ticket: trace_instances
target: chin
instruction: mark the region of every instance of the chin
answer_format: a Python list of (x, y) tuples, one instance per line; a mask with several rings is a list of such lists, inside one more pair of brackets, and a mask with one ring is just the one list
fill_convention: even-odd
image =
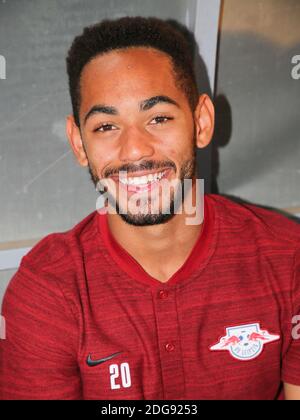
[(120, 214), (121, 217), (123, 221), (124, 221), (128, 224), (135, 226), (150, 226), (159, 225), (167, 222), (173, 218), (175, 214), (164, 214), (160, 213), (162, 214), (140, 214), (136, 215), (126, 214)]

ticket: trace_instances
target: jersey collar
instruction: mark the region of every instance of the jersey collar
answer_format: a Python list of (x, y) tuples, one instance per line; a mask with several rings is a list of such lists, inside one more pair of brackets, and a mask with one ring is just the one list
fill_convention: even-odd
[(109, 255), (118, 268), (137, 281), (146, 285), (155, 287), (170, 286), (178, 283), (182, 283), (190, 279), (194, 274), (198, 274), (206, 265), (214, 249), (213, 243), (216, 232), (216, 225), (215, 210), (213, 204), (209, 201), (209, 196), (205, 195), (204, 200), (204, 224), (200, 235), (184, 264), (172, 276), (168, 281), (163, 283), (156, 279), (146, 272), (143, 268), (118, 242), (111, 232), (108, 224), (107, 215), (97, 213), (98, 221), (98, 227), (101, 238)]

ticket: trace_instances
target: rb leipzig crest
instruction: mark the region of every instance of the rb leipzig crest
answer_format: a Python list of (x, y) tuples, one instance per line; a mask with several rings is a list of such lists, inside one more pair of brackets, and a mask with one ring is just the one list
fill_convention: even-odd
[(274, 335), (265, 330), (261, 330), (259, 323), (239, 326), (226, 328), (226, 336), (222, 337), (218, 343), (210, 348), (211, 351), (228, 351), (236, 359), (242, 361), (249, 361), (258, 357), (262, 352), (265, 345), (280, 339), (280, 335)]

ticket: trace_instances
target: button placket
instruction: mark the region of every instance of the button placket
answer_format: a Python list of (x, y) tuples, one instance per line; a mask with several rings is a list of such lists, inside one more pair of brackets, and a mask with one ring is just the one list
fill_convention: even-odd
[(155, 292), (155, 297), (154, 301), (157, 323), (157, 332), (163, 381), (164, 387), (164, 395), (166, 399), (173, 399), (182, 398), (184, 395), (184, 379), (183, 360), (180, 343), (180, 330), (178, 322), (178, 318), (176, 300), (176, 290), (172, 290), (165, 288)]
[(169, 344), (166, 344), (165, 348), (167, 352), (171, 353), (172, 352), (175, 350), (175, 345), (171, 343), (167, 343)]
[(164, 300), (168, 298), (169, 294), (167, 290), (160, 290), (158, 296), (159, 294), (159, 298), (162, 300)]

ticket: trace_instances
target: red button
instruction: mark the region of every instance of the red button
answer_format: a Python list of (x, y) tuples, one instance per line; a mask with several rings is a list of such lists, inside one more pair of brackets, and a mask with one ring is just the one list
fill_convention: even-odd
[(174, 344), (170, 343), (167, 343), (169, 344), (166, 344), (165, 348), (167, 352), (172, 352), (176, 349), (175, 348)]
[(159, 298), (162, 299), (167, 299), (169, 295), (169, 293), (165, 290), (161, 290), (159, 293)]

